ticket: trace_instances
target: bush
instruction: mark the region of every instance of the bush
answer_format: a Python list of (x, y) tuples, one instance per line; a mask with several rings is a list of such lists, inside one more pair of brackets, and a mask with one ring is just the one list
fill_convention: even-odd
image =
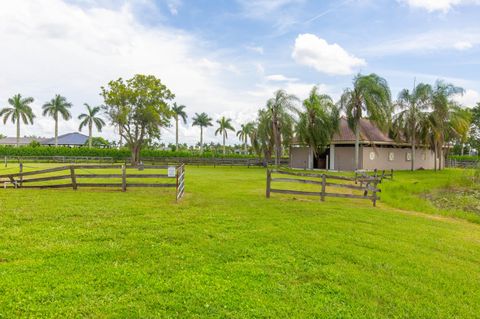
[(462, 155), (453, 155), (448, 157), (451, 159), (452, 159), (460, 161), (471, 161), (473, 162), (480, 161), (480, 157), (478, 156), (466, 155), (460, 156)]
[[(71, 156), (94, 157), (110, 157), (116, 160), (125, 159), (130, 157), (131, 153), (129, 149), (97, 148), (77, 147), (73, 148), (69, 147), (32, 146), (13, 147), (11, 146), (0, 146), (0, 156), (16, 156), (20, 157), (31, 156)], [(199, 152), (185, 151), (157, 150), (151, 149), (145, 149), (141, 151), (141, 158), (172, 157), (187, 157), (222, 158), (223, 154), (216, 154), (212, 152), (205, 152), (201, 155)], [(231, 158), (253, 158), (254, 156), (232, 154), (225, 156)]]

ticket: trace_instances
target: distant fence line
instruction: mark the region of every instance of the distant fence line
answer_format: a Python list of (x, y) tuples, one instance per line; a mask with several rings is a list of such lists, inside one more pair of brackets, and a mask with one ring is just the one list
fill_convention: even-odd
[[(115, 187), (120, 188), (124, 192), (131, 187), (170, 187), (176, 189), (176, 199), (177, 201), (183, 197), (185, 189), (185, 164), (174, 166), (162, 165), (132, 166), (109, 164), (111, 165), (80, 165), (76, 164), (33, 171), (23, 172), (23, 163), (20, 163), (19, 172), (0, 175), (0, 182), (3, 183), (4, 188), (27, 188), (46, 189), (71, 188), (76, 191), (79, 187)], [(131, 179), (175, 179), (175, 182), (157, 183), (133, 182), (127, 182)], [(155, 169), (166, 169), (168, 173), (164, 174), (126, 173), (130, 169), (135, 169), (141, 171)], [(98, 170), (101, 169), (117, 169), (122, 171), (116, 173), (91, 173), (90, 170)], [(98, 183), (90, 182), (83, 182), (82, 179), (100, 179), (105, 180), (114, 179), (117, 181), (105, 183), (104, 181)], [(67, 183), (57, 184), (44, 184), (44, 182), (60, 181), (61, 180), (67, 180)], [(77, 170), (86, 170), (88, 174), (79, 174)], [(62, 173), (62, 175), (47, 175), (52, 173)]]
[[(202, 166), (256, 166), (266, 166), (274, 164), (274, 160), (267, 161), (257, 158), (233, 158), (185, 157), (145, 157), (141, 159), (142, 163), (155, 165), (156, 164), (184, 164)], [(55, 163), (67, 163), (71, 164), (80, 163), (121, 163), (128, 164), (131, 162), (131, 158), (117, 159), (110, 157), (97, 157), (75, 156), (3, 156), (5, 167), (7, 167), (8, 163), (34, 162)], [(282, 158), (279, 164), (284, 165), (288, 164), (288, 159)]]
[(480, 167), (480, 161), (476, 160), (478, 161), (473, 160), (473, 161), (466, 160), (448, 159), (447, 158), (446, 165), (447, 167), (456, 168), (476, 168)]
[[(382, 191), (377, 186), (380, 182), (380, 178), (371, 176), (356, 176), (352, 178), (348, 177), (323, 174), (300, 172), (295, 172), (278, 169), (267, 169), (266, 193), (266, 197), (270, 199), (271, 193), (313, 196), (318, 197), (322, 202), (327, 197), (347, 198), (358, 199), (364, 199), (372, 201), (373, 206), (376, 206), (376, 202), (381, 198), (376, 194)], [(298, 190), (275, 188), (271, 185), (276, 182), (310, 184), (319, 186), (319, 191), (302, 191)], [(327, 191), (327, 188), (344, 188), (363, 192), (363, 194), (347, 194), (333, 191)], [(271, 177), (275, 174), (290, 177)], [(302, 179), (297, 177), (305, 177), (310, 179)], [(313, 180), (310, 178), (315, 178), (318, 180)], [(360, 186), (356, 184), (360, 181)]]

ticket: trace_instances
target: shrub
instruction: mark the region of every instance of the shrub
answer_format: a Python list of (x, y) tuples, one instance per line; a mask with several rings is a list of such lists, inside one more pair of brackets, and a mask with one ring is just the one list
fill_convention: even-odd
[[(0, 146), (0, 156), (17, 156), (21, 157), (30, 156), (71, 156), (94, 157), (110, 157), (116, 160), (129, 158), (131, 154), (130, 150), (125, 148), (121, 149), (108, 148), (66, 147), (34, 146), (24, 146), (20, 147), (4, 146)], [(219, 158), (223, 157), (220, 153), (216, 154), (212, 152), (205, 152), (201, 155), (199, 152), (185, 151), (158, 150), (150, 149), (145, 149), (141, 151), (141, 158), (170, 157), (190, 157)], [(232, 154), (225, 156), (231, 158), (253, 158), (254, 156)]]

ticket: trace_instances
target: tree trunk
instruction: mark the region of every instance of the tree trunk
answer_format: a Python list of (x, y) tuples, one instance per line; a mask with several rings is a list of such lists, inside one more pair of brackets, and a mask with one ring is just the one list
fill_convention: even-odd
[(123, 145), (123, 130), (120, 124), (119, 126), (119, 132), (120, 138), (119, 143), (119, 147), (120, 149)]
[(461, 156), (465, 155), (464, 154), (464, 146), (465, 146), (463, 142), (461, 145)]
[(58, 116), (56, 116), (55, 119), (55, 147), (58, 147)]
[(176, 151), (178, 151), (179, 135), (179, 126), (178, 128), (179, 123), (178, 116), (174, 119), (176, 119)]
[(89, 141), (88, 145), (89, 143), (89, 148), (92, 148), (92, 123), (89, 123)]
[(248, 137), (245, 137), (244, 146), (245, 154), (249, 153), (248, 152), (248, 144), (247, 146), (248, 141)]
[(200, 152), (203, 153), (203, 128), (204, 127), (200, 126), (201, 130), (200, 139)]
[(411, 167), (411, 171), (414, 171), (415, 169), (415, 164), (416, 144), (415, 146), (416, 142), (415, 135), (414, 133), (412, 136), (412, 146), (411, 144), (412, 152)]
[(439, 170), (442, 170), (443, 158), (443, 145), (439, 145)]
[(131, 148), (132, 156), (132, 165), (138, 165), (140, 162), (140, 154), (141, 146), (137, 144), (133, 144)]
[(357, 123), (355, 130), (355, 153), (354, 164), (355, 170), (358, 170), (359, 168), (359, 146), (360, 132), (359, 127), (360, 123)]
[(275, 151), (275, 165), (278, 166), (279, 166), (280, 162), (281, 152), (281, 145), (280, 134), (279, 134), (276, 116), (274, 116), (272, 125), (274, 137)]
[(16, 147), (19, 147), (20, 145), (20, 118), (17, 118), (16, 129)]
[(437, 144), (435, 141), (434, 146), (434, 170), (437, 171), (437, 161), (438, 155)]
[(223, 134), (223, 155), (225, 158), (226, 152), (225, 144), (226, 140), (225, 131)]

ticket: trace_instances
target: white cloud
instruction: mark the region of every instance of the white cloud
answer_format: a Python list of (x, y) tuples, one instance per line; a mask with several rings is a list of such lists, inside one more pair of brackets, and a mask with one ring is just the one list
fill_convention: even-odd
[(167, 5), (171, 14), (173, 15), (177, 15), (178, 14), (178, 10), (181, 5), (182, 4), (180, 0), (168, 0), (167, 3)]
[(259, 46), (255, 46), (254, 45), (250, 46), (245, 47), (250, 51), (255, 52), (262, 55), (264, 54), (264, 50), (263, 47)]
[(473, 47), (473, 44), (471, 42), (467, 41), (458, 41), (460, 42), (455, 42), (453, 45), (454, 48), (461, 51), (469, 49)]
[(280, 82), (295, 82), (299, 80), (297, 78), (293, 78), (287, 77), (283, 75), (279, 74), (275, 74), (266, 76), (267, 81)]
[(471, 107), (475, 106), (476, 104), (480, 102), (480, 94), (478, 91), (471, 89), (466, 89), (463, 95), (459, 94), (454, 97), (454, 100), (464, 106)]
[[(215, 55), (216, 50), (206, 47), (204, 41), (182, 31), (161, 26), (146, 27), (139, 23), (134, 14), (136, 1), (126, 1), (120, 8), (98, 7), (93, 2), (88, 6), (80, 6), (59, 0), (20, 0), (4, 2), (0, 11), (0, 42), (2, 46), (0, 53), (0, 68), (2, 72), (0, 79), (0, 106), (5, 106), (7, 98), (19, 92), (26, 96), (32, 96), (36, 99), (33, 106), (37, 116), (34, 126), (22, 126), (22, 135), (52, 136), (54, 127), (52, 121), (41, 116), (41, 105), (58, 93), (66, 96), (74, 105), (72, 111), (74, 118), (68, 122), (61, 121), (60, 134), (75, 131), (78, 127), (77, 116), (82, 112), (84, 101), (94, 106), (102, 103), (99, 93), (101, 86), (118, 77), (128, 78), (138, 73), (157, 75), (175, 93), (177, 102), (187, 105), (187, 111), (190, 115), (196, 112), (208, 112), (213, 118), (226, 111), (256, 113), (256, 108), (264, 102), (246, 93), (258, 79), (263, 80), (264, 76), (253, 72), (242, 73), (248, 64), (253, 69), (251, 62), (245, 61), (245, 65), (232, 64), (229, 58)], [(182, 142), (196, 143), (198, 138), (190, 135), (196, 128), (181, 131)], [(13, 136), (15, 131), (14, 125), (0, 126), (0, 133)], [(169, 142), (174, 140), (173, 129), (165, 129), (163, 140)], [(103, 134), (110, 139), (115, 137), (113, 128), (108, 126)], [(220, 140), (213, 136), (213, 132), (207, 132), (206, 140)]]
[(366, 61), (349, 53), (336, 43), (330, 45), (327, 41), (312, 34), (300, 34), (296, 39), (292, 57), (297, 63), (315, 68), (317, 71), (332, 75), (348, 75), (354, 73), (356, 68), (361, 67), (366, 65)]
[(244, 9), (246, 15), (252, 18), (256, 18), (263, 17), (273, 12), (281, 9), (288, 6), (302, 3), (305, 0), (236, 0)]
[(462, 51), (470, 49), (480, 44), (480, 30), (472, 29), (467, 30), (456, 30), (434, 31), (410, 35), (393, 40), (383, 42), (378, 45), (369, 45), (363, 52), (368, 54), (391, 55), (395, 55), (407, 53), (427, 53), (440, 50), (455, 50)]
[(445, 13), (452, 9), (454, 6), (465, 5), (476, 5), (480, 4), (480, 1), (476, 0), (399, 0), (405, 3), (411, 7), (425, 9), (430, 12), (439, 11)]

